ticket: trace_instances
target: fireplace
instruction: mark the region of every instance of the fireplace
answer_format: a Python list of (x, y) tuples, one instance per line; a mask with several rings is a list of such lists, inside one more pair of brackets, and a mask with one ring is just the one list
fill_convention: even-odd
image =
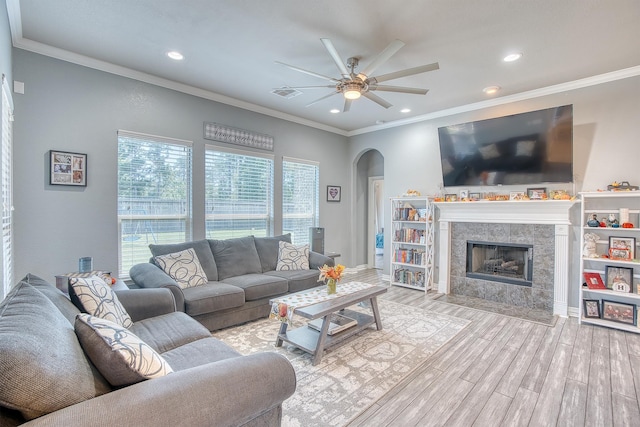
[(533, 246), (524, 244), (500, 243), (481, 241), (467, 241), (467, 250), (466, 277), (495, 281), (504, 283), (532, 287), (533, 262)]

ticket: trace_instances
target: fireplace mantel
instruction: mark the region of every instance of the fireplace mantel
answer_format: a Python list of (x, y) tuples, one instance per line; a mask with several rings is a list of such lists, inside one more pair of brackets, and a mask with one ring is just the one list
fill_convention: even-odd
[(439, 210), (439, 221), (458, 222), (510, 223), (525, 224), (570, 224), (569, 211), (578, 200), (532, 200), (528, 201), (486, 201), (464, 202), (439, 202), (435, 203)]
[(439, 226), (439, 267), (438, 292), (450, 294), (451, 238), (451, 223), (461, 222), (470, 223), (532, 224), (555, 225), (554, 290), (554, 304), (553, 313), (564, 317), (568, 316), (569, 248), (570, 209), (580, 200), (530, 200), (528, 201), (486, 201), (464, 202), (439, 202), (435, 203), (439, 210), (438, 222)]

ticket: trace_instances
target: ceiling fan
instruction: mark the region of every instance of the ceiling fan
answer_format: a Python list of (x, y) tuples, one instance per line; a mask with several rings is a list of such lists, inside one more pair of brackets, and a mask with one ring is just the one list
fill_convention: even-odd
[(345, 97), (343, 112), (349, 111), (352, 101), (363, 96), (375, 102), (386, 109), (393, 105), (375, 94), (372, 91), (383, 91), (425, 95), (428, 90), (419, 88), (406, 87), (378, 84), (382, 82), (439, 69), (439, 63), (435, 63), (424, 65), (377, 76), (372, 76), (373, 72), (404, 46), (404, 42), (397, 40), (393, 41), (368, 64), (363, 70), (356, 73), (356, 68), (360, 60), (356, 57), (349, 57), (345, 66), (330, 39), (324, 38), (320, 39), (340, 71), (341, 78), (330, 77), (278, 61), (275, 62), (294, 70), (332, 82), (331, 85), (295, 87), (287, 87), (287, 89), (301, 89), (334, 88), (333, 92), (308, 104), (307, 107), (339, 93)]

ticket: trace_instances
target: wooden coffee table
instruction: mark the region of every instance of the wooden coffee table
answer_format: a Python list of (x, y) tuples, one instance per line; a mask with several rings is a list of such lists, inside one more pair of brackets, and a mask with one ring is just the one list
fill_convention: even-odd
[[(337, 345), (343, 341), (374, 324), (378, 330), (382, 330), (382, 324), (377, 304), (377, 296), (387, 292), (387, 288), (383, 286), (372, 286), (372, 287), (324, 301), (294, 309), (294, 314), (312, 320), (323, 318), (322, 326), (320, 332), (306, 325), (289, 331), (287, 322), (282, 322), (276, 341), (276, 347), (282, 346), (283, 342), (287, 342), (313, 355), (313, 365), (317, 365), (321, 360), (324, 350)], [(334, 335), (327, 335), (332, 313), (337, 313), (358, 320), (356, 325)], [(370, 303), (372, 315), (348, 309), (348, 307), (368, 300)]]

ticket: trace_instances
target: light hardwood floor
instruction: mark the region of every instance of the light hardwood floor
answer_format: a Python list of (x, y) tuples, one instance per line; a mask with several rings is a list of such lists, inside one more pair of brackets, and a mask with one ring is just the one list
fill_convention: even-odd
[[(461, 426), (599, 426), (640, 426), (639, 396), (640, 392), (640, 335), (589, 325), (579, 325), (576, 318), (559, 318), (554, 327), (440, 302), (419, 291), (391, 286), (382, 298), (470, 320), (471, 324), (348, 426)], [(381, 280), (381, 271), (370, 269), (351, 275), (346, 279), (389, 285)]]

